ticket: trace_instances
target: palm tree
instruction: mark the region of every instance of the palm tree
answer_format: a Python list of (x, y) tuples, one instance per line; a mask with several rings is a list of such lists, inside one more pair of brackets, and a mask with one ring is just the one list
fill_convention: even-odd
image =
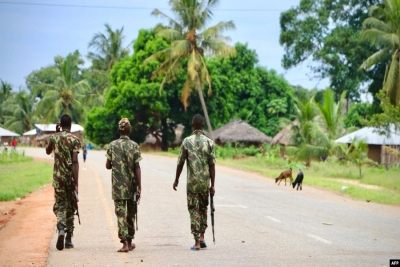
[(368, 69), (373, 66), (381, 62), (387, 62), (383, 86), (382, 88), (390, 99), (391, 103), (396, 106), (400, 103), (400, 29), (400, 0), (383, 0), (383, 4), (379, 5), (371, 6), (369, 10), (370, 17), (364, 20), (363, 25), (366, 29), (362, 31), (362, 36), (373, 45), (377, 47), (379, 50), (364, 61), (360, 68)]
[(319, 159), (328, 155), (331, 147), (331, 143), (328, 137), (317, 124), (315, 120), (318, 114), (314, 104), (314, 99), (312, 98), (308, 101), (302, 101), (295, 97), (295, 116), (298, 123), (293, 123), (292, 128), (291, 142), (298, 147), (289, 149), (295, 156), (298, 160), (303, 160), (306, 162), (306, 166), (310, 166), (313, 159)]
[(11, 94), (12, 88), (12, 86), (8, 83), (2, 80), (0, 80), (0, 125), (2, 125), (5, 121), (5, 120), (4, 116), (11, 111), (6, 108), (4, 103), (5, 103)]
[(93, 48), (98, 53), (89, 52), (88, 58), (92, 60), (92, 63), (95, 69), (109, 72), (112, 68), (115, 63), (125, 56), (129, 54), (129, 50), (127, 47), (123, 47), (123, 41), (125, 37), (123, 33), (124, 28), (122, 27), (121, 29), (113, 31), (109, 24), (105, 24), (106, 30), (106, 35), (100, 32), (95, 34), (94, 35), (88, 45), (89, 48)]
[(315, 103), (322, 116), (322, 120), (327, 132), (329, 140), (333, 140), (338, 137), (342, 133), (343, 129), (343, 116), (342, 111), (344, 100), (346, 95), (346, 91), (342, 92), (339, 100), (336, 104), (335, 99), (335, 95), (332, 89), (329, 88), (325, 90), (323, 97), (323, 104), (316, 102)]
[(218, 0), (199, 1), (195, 0), (170, 0), (171, 11), (176, 15), (174, 19), (157, 9), (152, 12), (152, 15), (167, 20), (167, 27), (160, 24), (156, 27), (156, 34), (170, 42), (170, 47), (156, 53), (145, 60), (145, 63), (151, 60), (157, 60), (161, 62), (153, 74), (153, 78), (160, 76), (164, 76), (160, 88), (160, 92), (166, 82), (173, 80), (182, 67), (182, 64), (187, 62), (186, 71), (186, 81), (184, 84), (181, 96), (181, 100), (186, 111), (192, 88), (197, 88), (197, 89), (210, 135), (212, 130), (202, 91), (202, 85), (206, 82), (208, 85), (208, 93), (211, 94), (211, 79), (203, 57), (206, 55), (221, 55), (226, 56), (235, 54), (235, 49), (225, 43), (231, 39), (221, 35), (225, 30), (235, 29), (235, 24), (231, 21), (218, 23), (212, 27), (206, 28), (213, 16), (212, 11), (220, 1)]
[(106, 32), (104, 33), (99, 32), (94, 35), (88, 45), (89, 48), (93, 48), (96, 52), (89, 52), (87, 57), (92, 60), (92, 66), (88, 71), (87, 75), (89, 76), (92, 83), (92, 92), (89, 100), (91, 106), (104, 105), (105, 101), (105, 95), (110, 86), (109, 74), (114, 64), (120, 61), (124, 57), (129, 54), (129, 49), (123, 46), (123, 41), (125, 37), (123, 33), (124, 28), (117, 29), (113, 31), (109, 24), (105, 24)]
[(34, 110), (35, 106), (33, 102), (34, 102), (32, 98), (24, 92), (18, 92), (9, 102), (7, 106), (12, 111), (12, 115), (5, 116), (6, 121), (5, 122), (5, 126), (11, 130), (21, 134), (34, 128), (34, 124), (39, 122), (38, 117), (34, 114)]
[(38, 104), (38, 107), (36, 111), (38, 116), (41, 116), (44, 121), (49, 122), (53, 122), (59, 118), (63, 113), (71, 114), (73, 121), (83, 123), (85, 114), (86, 107), (83, 103), (85, 95), (90, 89), (90, 87), (86, 80), (79, 80), (78, 70), (79, 70), (78, 66), (72, 55), (68, 55), (65, 60), (61, 65), (60, 72), (54, 83), (45, 85), (45, 92), (43, 97)]

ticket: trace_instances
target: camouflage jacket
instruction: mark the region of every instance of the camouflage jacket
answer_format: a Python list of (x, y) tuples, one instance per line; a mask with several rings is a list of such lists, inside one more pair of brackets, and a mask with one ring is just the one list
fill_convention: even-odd
[(50, 139), (50, 143), (53, 149), (54, 153), (54, 159), (53, 182), (53, 187), (59, 189), (70, 187), (72, 184), (73, 173), (72, 166), (72, 155), (74, 151), (78, 153), (81, 147), (81, 143), (79, 139), (74, 135), (66, 131), (62, 131), (62, 132), (51, 135)]
[(209, 166), (215, 164), (215, 152), (212, 140), (205, 136), (203, 132), (199, 130), (195, 130), (192, 135), (184, 139), (181, 146), (180, 151), (178, 158), (178, 165), (183, 165), (186, 159), (187, 163), (187, 192), (196, 193), (204, 193), (208, 192), (210, 184), (210, 177)]
[(106, 154), (107, 159), (111, 161), (112, 167), (112, 196), (113, 200), (125, 199), (129, 199), (133, 198), (133, 188), (135, 181), (134, 164), (142, 160), (140, 149), (139, 145), (135, 141), (130, 140), (128, 136), (121, 136), (119, 139), (115, 140), (109, 144)]

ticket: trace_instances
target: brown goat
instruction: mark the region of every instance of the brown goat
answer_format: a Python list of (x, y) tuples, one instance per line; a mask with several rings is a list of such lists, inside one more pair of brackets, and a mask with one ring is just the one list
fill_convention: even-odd
[(276, 184), (279, 180), (278, 186), (283, 179), (285, 180), (285, 187), (286, 185), (286, 179), (289, 178), (292, 185), (293, 181), (292, 172), (292, 168), (289, 168), (291, 169), (282, 172), (279, 176), (280, 177), (275, 178), (275, 182)]

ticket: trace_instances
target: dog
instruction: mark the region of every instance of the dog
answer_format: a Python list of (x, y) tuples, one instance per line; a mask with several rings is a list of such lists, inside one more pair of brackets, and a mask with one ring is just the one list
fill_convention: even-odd
[(297, 190), (299, 190), (299, 187), (301, 191), (302, 189), (302, 184), (304, 176), (302, 171), (300, 169), (299, 172), (293, 184), (292, 185), (294, 189), (297, 184)]
[(285, 180), (285, 187), (286, 185), (286, 179), (289, 178), (292, 184), (293, 180), (292, 173), (292, 168), (289, 168), (291, 169), (282, 172), (279, 176), (280, 177), (275, 178), (275, 182), (276, 184), (279, 180), (278, 186), (283, 179)]

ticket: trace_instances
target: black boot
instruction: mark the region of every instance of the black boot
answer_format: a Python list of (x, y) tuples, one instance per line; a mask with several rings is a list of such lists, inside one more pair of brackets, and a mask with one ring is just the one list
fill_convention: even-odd
[(65, 234), (64, 227), (59, 227), (58, 230), (58, 237), (56, 245), (56, 248), (59, 250), (63, 250), (64, 248), (64, 236)]
[(66, 249), (73, 248), (74, 248), (74, 246), (72, 242), (72, 233), (68, 233), (66, 234), (65, 243), (65, 247)]

